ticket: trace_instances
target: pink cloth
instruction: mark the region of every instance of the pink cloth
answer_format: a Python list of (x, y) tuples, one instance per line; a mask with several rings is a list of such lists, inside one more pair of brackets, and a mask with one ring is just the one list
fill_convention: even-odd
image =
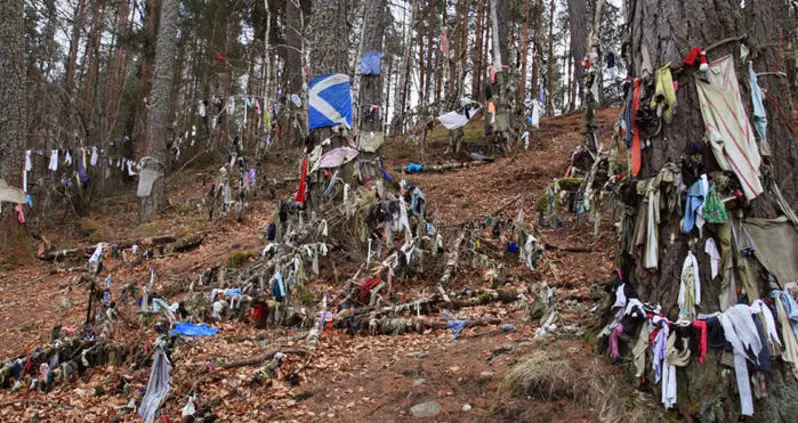
[(328, 152), (321, 156), (315, 168), (335, 168), (347, 163), (356, 157), (359, 153), (359, 151), (350, 147), (339, 147)]
[(618, 324), (613, 330), (610, 336), (609, 343), (609, 348), (608, 346), (610, 357), (613, 359), (619, 359), (620, 355), (618, 347), (618, 339), (621, 335), (623, 331), (623, 324)]
[(17, 204), (13, 207), (17, 213), (17, 217), (20, 224), (25, 224), (25, 219), (23, 209), (21, 204)]

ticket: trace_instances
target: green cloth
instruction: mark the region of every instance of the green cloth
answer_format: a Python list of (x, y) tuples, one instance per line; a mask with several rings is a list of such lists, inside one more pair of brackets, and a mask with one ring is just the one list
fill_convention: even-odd
[(728, 214), (725, 205), (721, 200), (715, 188), (713, 186), (709, 191), (705, 200), (703, 215), (706, 222), (720, 224), (724, 223), (728, 221)]

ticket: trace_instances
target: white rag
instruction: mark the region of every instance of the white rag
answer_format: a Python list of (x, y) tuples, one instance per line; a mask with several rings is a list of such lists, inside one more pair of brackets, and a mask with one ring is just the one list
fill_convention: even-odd
[(684, 278), (685, 272), (692, 272), (694, 279), (694, 289), (695, 305), (699, 305), (701, 301), (701, 288), (699, 276), (699, 269), (697, 260), (692, 251), (688, 251), (688, 255), (685, 260), (682, 268), (680, 288), (678, 298), (678, 304), (680, 309), (684, 309), (685, 305), (687, 290), (686, 284)]
[(625, 308), (627, 303), (627, 299), (624, 292), (625, 287), (625, 283), (619, 286), (616, 290), (616, 297), (615, 302), (612, 307), (613, 308), (619, 307), (624, 308)]
[(713, 238), (708, 238), (705, 244), (705, 253), (710, 257), (711, 277), (713, 281), (718, 274), (719, 270), (719, 265), (721, 260), (721, 256), (718, 249), (716, 244)]
[(58, 164), (59, 150), (55, 149), (51, 151), (50, 160), (49, 164), (48, 169), (52, 171), (57, 171), (58, 167)]
[(748, 371), (746, 362), (749, 358), (745, 348), (750, 348), (754, 356), (758, 356), (762, 347), (756, 326), (751, 316), (751, 310), (747, 305), (739, 304), (728, 309), (722, 314), (718, 315), (718, 319), (724, 330), (724, 334), (727, 341), (732, 344), (734, 357), (734, 365), (741, 405), (741, 414), (752, 417), (754, 411)]
[(98, 161), (98, 150), (96, 146), (93, 146), (92, 149), (92, 153), (90, 159), (90, 165), (92, 166), (96, 166)]
[(98, 243), (96, 248), (89, 260), (89, 263), (94, 263), (98, 261), (103, 251), (104, 245), (103, 243)]
[(763, 318), (765, 326), (766, 337), (773, 351), (776, 345), (782, 346), (775, 323), (775, 319), (770, 309), (761, 299), (757, 299), (750, 306), (752, 313), (760, 314)]
[(534, 101), (533, 99), (532, 116), (532, 127), (537, 129), (539, 128), (540, 118), (540, 107), (539, 103), (536, 98)]

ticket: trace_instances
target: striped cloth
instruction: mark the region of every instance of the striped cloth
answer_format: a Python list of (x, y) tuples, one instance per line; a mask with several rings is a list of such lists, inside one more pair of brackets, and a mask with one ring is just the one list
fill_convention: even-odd
[(711, 62), (708, 73), (697, 73), (695, 78), (702, 115), (714, 155), (722, 169), (736, 174), (740, 181), (744, 193), (747, 199), (754, 199), (764, 191), (759, 176), (760, 157), (754, 135), (742, 101), (733, 61), (730, 55)]

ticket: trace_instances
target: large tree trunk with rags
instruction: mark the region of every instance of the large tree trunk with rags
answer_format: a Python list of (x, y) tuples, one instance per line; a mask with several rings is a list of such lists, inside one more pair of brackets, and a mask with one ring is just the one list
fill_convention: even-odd
[[(310, 65), (310, 71), (311, 79), (320, 76), (332, 73), (349, 74), (349, 24), (348, 3), (343, 0), (314, 0), (310, 31), (312, 35)], [(306, 147), (306, 153), (310, 153), (314, 147), (330, 137), (332, 144), (324, 148), (324, 152), (346, 145), (347, 141), (344, 137), (339, 135), (333, 136), (332, 128), (328, 127), (311, 129)], [(324, 185), (319, 171), (310, 176), (306, 208), (313, 209), (319, 206)], [(343, 180), (351, 184), (352, 165), (348, 164), (344, 169)]]
[[(5, 179), (8, 184), (15, 187), (22, 187), (23, 156), (26, 138), (26, 98), (25, 57), (24, 2), (20, 0), (5, 0), (0, 3), (0, 59), (0, 131), (3, 135), (3, 139), (0, 143), (0, 178)], [(19, 249), (24, 246), (24, 227), (17, 223), (13, 205), (6, 203), (0, 216), (0, 265), (6, 260), (21, 256)]]
[(496, 121), (494, 125), (496, 139), (497, 143), (501, 143), (506, 149), (510, 149), (510, 144), (514, 139), (514, 135), (511, 105), (513, 94), (510, 89), (511, 70), (503, 67), (510, 65), (508, 47), (510, 39), (509, 27), (505, 24), (509, 18), (509, 9), (507, 0), (494, 0), (490, 12), (492, 33), (491, 58), (496, 77), (493, 92), (495, 96), (496, 112)]
[(173, 79), (175, 62), (178, 55), (177, 46), (178, 7), (176, 0), (162, 0), (159, 26), (156, 47), (154, 80), (149, 101), (149, 106), (145, 155), (149, 160), (143, 160), (143, 168), (161, 172), (161, 176), (154, 181), (151, 193), (148, 197), (139, 197), (139, 223), (146, 222), (152, 214), (158, 212), (163, 206), (165, 195), (165, 176), (168, 161), (167, 140), (169, 133)]
[(287, 83), (287, 92), (284, 98), (279, 100), (286, 106), (286, 111), (283, 115), (281, 124), (283, 129), (283, 133), (288, 136), (289, 144), (293, 145), (304, 138), (307, 130), (303, 128), (305, 120), (301, 113), (304, 109), (296, 107), (289, 97), (294, 94), (301, 96), (303, 82), (302, 57), (304, 50), (302, 40), (304, 33), (304, 27), (305, 17), (301, 8), (299, 2), (287, 1), (285, 5), (286, 9), (285, 15), (286, 23), (285, 71), (284, 76)]
[[(360, 74), (359, 102), (359, 110), (355, 111), (359, 116), (360, 136), (367, 139), (383, 138), (382, 115), (385, 111), (382, 101), (384, 66), (381, 66), (380, 74)], [(387, 0), (367, 0), (365, 3), (362, 48), (363, 52), (383, 52), (383, 40), (385, 35)], [(363, 169), (363, 178), (369, 178), (376, 176), (380, 173), (379, 167), (371, 165)], [(373, 160), (376, 156), (376, 152), (362, 152), (358, 159)]]
[[(708, 53), (709, 63), (731, 54), (749, 121), (752, 117), (747, 65), (740, 62), (740, 41), (731, 37), (748, 35), (744, 42), (751, 50), (755, 71), (777, 71), (780, 37), (789, 38), (795, 27), (787, 2), (747, 1), (744, 10), (736, 0), (695, 0), (688, 2), (666, 2), (655, 0), (626, 0), (630, 32), (630, 65), (634, 78), (643, 78), (643, 48), (648, 50), (653, 71), (670, 61), (672, 70), (678, 68), (693, 47), (712, 48)], [(619, 249), (618, 263), (626, 281), (632, 285), (642, 301), (660, 304), (666, 317), (675, 321), (678, 313), (677, 299), (682, 266), (689, 248), (688, 241), (697, 240), (695, 249), (702, 274), (701, 312), (720, 310), (720, 280), (710, 281), (709, 258), (702, 250), (706, 240), (714, 232), (708, 223), (700, 237), (696, 229), (689, 236), (680, 231), (681, 210), (670, 213), (663, 208), (659, 234), (659, 267), (650, 271), (643, 270), (639, 254), (630, 255), (628, 247)], [(673, 80), (678, 81), (677, 102), (671, 124), (663, 123), (659, 132), (641, 140), (649, 146), (642, 150), (642, 166), (637, 180), (655, 177), (667, 162), (678, 164), (689, 142), (702, 143), (704, 172), (708, 174), (719, 169), (710, 147), (701, 141), (705, 132), (694, 75), (698, 70), (697, 66), (673, 71)], [(694, 417), (701, 421), (736, 421), (740, 416), (740, 407), (733, 370), (721, 366), (719, 350), (710, 349), (703, 366), (695, 360), (678, 371), (678, 410), (684, 415)], [(766, 101), (769, 122), (768, 135), (773, 153), (769, 158), (763, 157), (762, 173), (772, 162), (774, 177), (792, 207), (796, 205), (796, 142), (774, 102)], [(755, 417), (762, 421), (791, 421), (798, 413), (794, 398), (798, 397), (798, 384), (780, 360), (774, 360), (774, 371), (768, 376), (767, 399), (755, 400)], [(773, 197), (764, 178), (765, 193), (751, 202), (751, 207), (737, 206), (745, 216), (773, 217), (782, 212), (772, 203)], [(789, 92), (782, 96), (782, 85), (776, 77), (762, 77), (759, 84), (779, 97), (781, 110), (788, 110)], [(749, 299), (767, 296), (767, 281), (752, 258), (740, 260), (756, 271), (751, 273), (759, 287), (757, 292), (749, 293)], [(632, 200), (638, 204), (626, 204), (627, 222), (646, 210), (642, 200)], [(648, 388), (659, 399), (661, 386), (648, 383)], [(735, 211), (729, 209), (730, 218)]]
[[(579, 89), (582, 85), (583, 65), (580, 64), (586, 55), (587, 29), (590, 21), (587, 8), (587, 0), (568, 0), (570, 32), (571, 40), (571, 56), (569, 65), (569, 69), (573, 64), (573, 80), (578, 95)], [(575, 106), (575, 102), (568, 105), (572, 110)]]

